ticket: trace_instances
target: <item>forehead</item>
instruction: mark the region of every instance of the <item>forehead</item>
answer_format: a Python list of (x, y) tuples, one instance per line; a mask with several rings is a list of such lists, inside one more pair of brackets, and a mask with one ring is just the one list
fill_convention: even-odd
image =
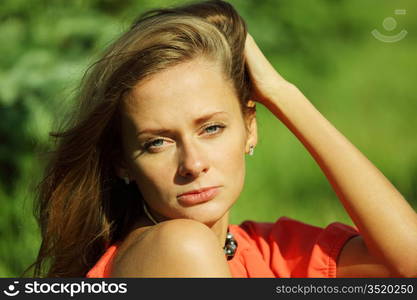
[(185, 62), (160, 72), (141, 82), (133, 89), (124, 106), (124, 113), (133, 119), (134, 123), (156, 125), (160, 123), (169, 126), (169, 122), (172, 122), (180, 120), (193, 119), (205, 114), (217, 111), (225, 111), (231, 114), (239, 113), (240, 108), (237, 97), (232, 86), (231, 82), (226, 79), (219, 65), (210, 61), (199, 59)]

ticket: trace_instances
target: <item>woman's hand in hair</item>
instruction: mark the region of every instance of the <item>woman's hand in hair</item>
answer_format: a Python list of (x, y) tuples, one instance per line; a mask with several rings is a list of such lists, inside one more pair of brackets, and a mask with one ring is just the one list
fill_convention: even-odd
[(252, 84), (252, 91), (251, 100), (258, 102), (268, 107), (271, 103), (281, 92), (289, 87), (293, 87), (293, 85), (284, 79), (275, 69), (267, 59), (262, 52), (251, 35), (248, 33), (246, 38), (245, 49), (245, 54), (246, 64)]

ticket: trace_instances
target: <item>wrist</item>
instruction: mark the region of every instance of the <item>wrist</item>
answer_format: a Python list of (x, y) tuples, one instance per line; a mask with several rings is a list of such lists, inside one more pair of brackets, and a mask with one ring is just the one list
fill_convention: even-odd
[(293, 97), (300, 94), (301, 93), (297, 86), (296, 86), (290, 82), (285, 80), (278, 80), (274, 82), (275, 83), (268, 88), (267, 89), (268, 91), (263, 103), (267, 106), (272, 105), (278, 105), (282, 104)]

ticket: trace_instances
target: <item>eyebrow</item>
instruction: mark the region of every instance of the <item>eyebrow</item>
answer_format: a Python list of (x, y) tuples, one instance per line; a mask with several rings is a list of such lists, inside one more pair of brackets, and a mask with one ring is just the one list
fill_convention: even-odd
[[(193, 121), (194, 125), (198, 125), (207, 121), (218, 115), (223, 114), (229, 115), (227, 112), (223, 111), (217, 111), (219, 112), (210, 113), (206, 115), (202, 116), (198, 118)], [(155, 129), (149, 128), (148, 129), (144, 129), (139, 131), (137, 134), (137, 137), (146, 133), (158, 135), (164, 134), (172, 132), (172, 130), (163, 128), (159, 129)]]

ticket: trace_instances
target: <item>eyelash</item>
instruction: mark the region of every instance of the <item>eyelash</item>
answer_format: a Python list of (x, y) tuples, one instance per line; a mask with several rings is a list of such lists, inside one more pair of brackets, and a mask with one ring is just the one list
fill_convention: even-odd
[[(202, 130), (207, 130), (207, 129), (215, 127), (220, 129), (213, 133), (209, 133), (208, 135), (214, 135), (221, 132), (226, 126), (222, 124), (211, 124), (209, 125)], [(153, 143), (157, 141), (163, 141), (163, 139), (157, 138), (159, 139), (152, 140), (145, 143), (143, 147), (146, 149), (144, 150), (148, 150), (152, 147), (152, 143)], [(155, 147), (158, 148), (158, 146)]]

